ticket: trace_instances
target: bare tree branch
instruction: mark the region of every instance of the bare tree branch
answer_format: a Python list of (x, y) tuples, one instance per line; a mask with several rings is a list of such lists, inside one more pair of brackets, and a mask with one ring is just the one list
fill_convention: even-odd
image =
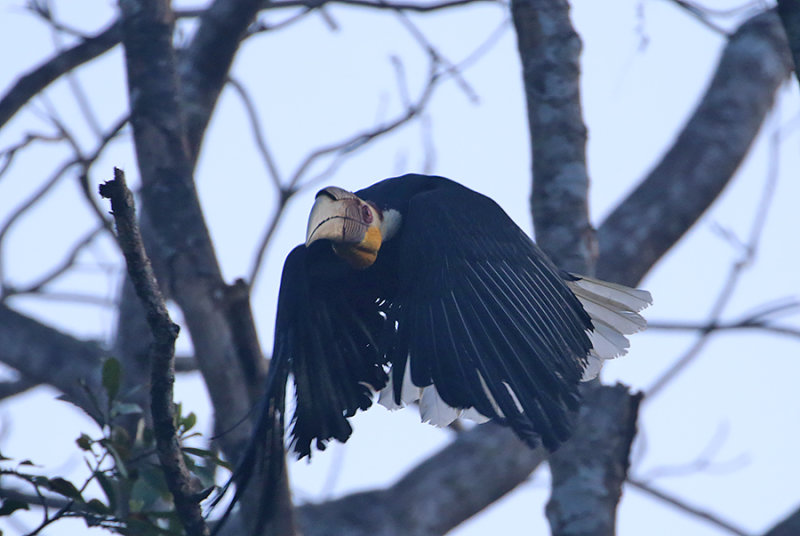
[(0, 158), (2, 158), (2, 164), (0, 164), (0, 177), (5, 174), (14, 160), (15, 156), (21, 151), (35, 142), (46, 142), (50, 143), (63, 141), (62, 135), (49, 135), (30, 132), (25, 134), (22, 140), (0, 151)]
[[(18, 205), (5, 221), (0, 228), (0, 247), (14, 225), (33, 207), (45, 198), (50, 191), (63, 179), (69, 170), (76, 166), (80, 166), (82, 170), (79, 176), (81, 188), (87, 198), (89, 205), (103, 226), (107, 228), (108, 223), (103, 214), (86, 192), (88, 188), (88, 174), (91, 167), (102, 154), (109, 143), (116, 137), (127, 122), (127, 118), (120, 120), (103, 135), (93, 153), (89, 155), (84, 155), (77, 143), (68, 131), (57, 119), (53, 118), (53, 122), (60, 134), (60, 138), (68, 141), (75, 152), (74, 157), (66, 161), (54, 172), (52, 176), (30, 195), (28, 199)], [(3, 275), (3, 259), (0, 255), (0, 296), (0, 300), (4, 299), (10, 295), (21, 291), (8, 286)], [(50, 275), (61, 275), (52, 271)]]
[[(755, 213), (747, 240), (742, 246), (742, 256), (732, 264), (717, 297), (712, 306), (706, 323), (710, 325), (718, 324), (727, 305), (734, 296), (734, 292), (745, 270), (752, 265), (757, 253), (768, 213), (773, 199), (778, 176), (777, 168), (779, 140), (779, 129), (774, 129), (771, 138), (771, 147), (773, 151), (770, 166)], [(690, 349), (658, 378), (647, 390), (648, 401), (653, 399), (672, 381), (694, 361), (698, 358), (706, 344), (711, 331), (704, 331)]]
[[(586, 128), (583, 121), (580, 97), (579, 59), (581, 42), (570, 21), (568, 2), (560, 0), (513, 0), (512, 9), (525, 85), (533, 164), (533, 186), (531, 202), (537, 241), (558, 266), (570, 271), (587, 274), (593, 273), (596, 247), (588, 212), (588, 178), (585, 161)], [(549, 462), (553, 479), (552, 495), (547, 508), (547, 515), (553, 535), (611, 535), (615, 533), (616, 509), (629, 465), (628, 458), (635, 431), (639, 397), (630, 395), (624, 387), (605, 387), (593, 382), (581, 388), (585, 400), (578, 417), (573, 437), (551, 456)]]
[(10, 119), (28, 102), (50, 84), (64, 74), (110, 50), (119, 42), (121, 34), (119, 24), (115, 22), (98, 34), (60, 53), (20, 78), (0, 99), (0, 128)]
[(672, 147), (652, 172), (609, 216), (598, 231), (599, 253), (597, 271), (598, 277), (634, 286), (644, 275), (681, 237), (700, 217), (729, 182), (748, 150), (772, 104), (775, 92), (791, 71), (785, 36), (775, 11), (767, 11), (745, 22), (733, 35), (725, 48), (713, 79), (703, 99)]
[(232, 77), (228, 77), (228, 82), (239, 95), (244, 105), (246, 113), (251, 125), (251, 129), (258, 149), (273, 184), (276, 188), (281, 189), (282, 179), (274, 157), (267, 144), (259, 117), (252, 99), (243, 84)]
[(786, 326), (775, 325), (761, 321), (749, 320), (739, 320), (741, 321), (708, 323), (674, 322), (648, 322), (648, 329), (675, 331), (698, 331), (706, 333), (710, 333), (718, 331), (743, 330), (760, 330), (772, 334), (777, 334), (796, 338), (800, 338), (800, 328), (794, 328)]
[[(168, 488), (173, 495), (176, 511), (187, 534), (191, 536), (209, 535), (199, 503), (198, 492), (183, 458), (176, 425), (173, 396), (175, 375), (174, 364), (174, 349), (179, 330), (178, 326), (172, 322), (145, 250), (138, 227), (132, 194), (126, 185), (124, 173), (115, 168), (114, 179), (100, 185), (100, 194), (110, 200), (118, 236), (118, 242), (125, 258), (129, 276), (146, 311), (153, 338), (150, 350), (151, 372), (151, 409), (156, 448)], [(142, 11), (145, 17), (152, 16), (157, 13), (157, 8), (149, 13)], [(126, 19), (124, 25), (137, 24)], [(141, 16), (127, 13), (127, 17)]]
[(558, 266), (569, 271), (587, 274), (593, 273), (593, 238), (588, 213), (588, 178), (585, 161), (586, 128), (582, 118), (579, 81), (579, 56), (582, 44), (569, 19), (569, 6), (565, 0), (514, 0), (512, 4), (512, 14), (516, 30), (525, 86), (532, 154), (533, 180), (531, 203), (537, 242)]
[(630, 449), (636, 433), (636, 423), (641, 395), (631, 395), (625, 385), (602, 386), (597, 382), (590, 382), (582, 392), (584, 399), (574, 436), (561, 447), (549, 460), (553, 477), (552, 492), (546, 511), (554, 536), (605, 535), (612, 536), (616, 534), (616, 511), (628, 470)]
[(258, 12), (265, 4), (264, 0), (215, 0), (198, 18), (199, 26), (193, 39), (180, 58), (181, 98), (186, 117), (187, 146), (192, 163), (196, 162), (205, 131), (219, 96), (228, 78), (233, 59), (249, 26), (253, 23)]
[(72, 250), (59, 264), (55, 266), (47, 273), (32, 283), (20, 288), (5, 286), (3, 290), (4, 299), (17, 294), (27, 294), (39, 292), (47, 285), (74, 267), (78, 257), (83, 250), (90, 244), (91, 244), (100, 233), (105, 230), (105, 226), (98, 226), (90, 231), (73, 246)]
[(4, 400), (25, 392), (39, 385), (37, 382), (32, 381), (25, 379), (19, 379), (17, 380), (0, 382), (0, 400)]
[(328, 4), (341, 4), (376, 9), (417, 12), (422, 13), (442, 10), (474, 3), (494, 3), (501, 4), (501, 0), (449, 0), (425, 4), (420, 3), (402, 2), (389, 2), (366, 0), (281, 0), (268, 4), (265, 8), (270, 9), (292, 7), (301, 7), (316, 8)]
[(704, 520), (727, 532), (740, 536), (751, 536), (749, 533), (729, 522), (723, 520), (717, 515), (706, 511), (696, 506), (690, 505), (685, 501), (657, 489), (645, 482), (629, 478), (628, 483), (642, 492), (683, 511), (693, 516)]
[(99, 419), (100, 415), (87, 395), (87, 391), (99, 395), (102, 391), (100, 379), (100, 365), (106, 354), (100, 346), (93, 342), (80, 341), (42, 324), (9, 308), (4, 304), (0, 304), (0, 361), (19, 371), (23, 380), (38, 383), (48, 383), (64, 393), (65, 398), (83, 409), (92, 416)]
[[(249, 275), (250, 286), (254, 285), (268, 246), (289, 199), (297, 192), (319, 182), (332, 174), (347, 157), (373, 140), (393, 131), (419, 116), (425, 108), (442, 76), (438, 69), (438, 62), (433, 58), (428, 79), (419, 97), (414, 103), (410, 103), (398, 116), (369, 130), (366, 130), (314, 150), (304, 158), (287, 183), (281, 188), (279, 202), (269, 221), (260, 241)], [(331, 161), (323, 171), (309, 178), (308, 172), (316, 162), (326, 157), (331, 157)]]
[(778, 0), (778, 4), (777, 11), (786, 34), (793, 60), (796, 79), (800, 82), (800, 72), (798, 72), (798, 65), (800, 65), (800, 4), (795, 0)]
[[(0, 227), (0, 253), (3, 249), (3, 242), (12, 228), (28, 210), (39, 202), (63, 179), (70, 168), (79, 164), (79, 158), (73, 158), (60, 165), (52, 175), (36, 190), (25, 200), (16, 206), (12, 212), (5, 220)], [(5, 282), (4, 269), (4, 258), (0, 255), (0, 283)], [(0, 295), (0, 301), (4, 297)], [(0, 291), (5, 290), (0, 287)]]
[(764, 534), (764, 536), (795, 536), (800, 533), (800, 509), (797, 509), (776, 525)]
[(530, 450), (508, 429), (492, 423), (488, 423), (459, 434), (452, 443), (414, 468), (399, 481), (388, 489), (353, 494), (338, 500), (320, 504), (310, 504), (299, 508), (299, 522), (305, 536), (322, 536), (330, 534), (330, 527), (337, 527), (336, 536), (433, 536), (445, 534), (519, 485), (545, 459), (546, 453), (543, 449)]
[[(199, 203), (192, 174), (202, 136), (240, 41), (260, 2), (251, 0), (218, 0), (203, 14), (194, 40), (182, 58), (183, 94), (179, 93), (178, 62), (172, 45), (174, 17), (167, 0), (125, 0), (122, 26), (131, 101), (131, 121), (142, 183), (143, 236), (151, 254), (165, 264), (166, 277), (162, 279), (182, 311), (193, 341), (195, 354), (216, 411), (217, 429), (227, 431), (218, 438), (223, 450), (233, 461), (250, 439), (251, 425), (242, 421), (256, 401), (247, 395), (260, 389), (259, 378), (246, 376), (238, 364), (237, 347), (223, 300), (225, 285)], [(276, 526), (264, 528), (279, 534), (294, 533), (291, 504), (287, 499), (285, 508), (275, 517)], [(259, 493), (245, 493), (242, 504), (247, 519), (257, 519)], [(288, 488), (284, 485), (278, 493), (288, 498)]]

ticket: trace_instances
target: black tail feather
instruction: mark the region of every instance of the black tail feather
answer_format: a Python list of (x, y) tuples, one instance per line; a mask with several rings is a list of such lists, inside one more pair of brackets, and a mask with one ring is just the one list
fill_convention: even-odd
[(284, 438), (285, 388), (288, 375), (288, 370), (284, 364), (273, 362), (270, 368), (261, 404), (261, 411), (252, 434), (229, 479), (221, 488), (210, 504), (212, 510), (219, 504), (230, 489), (231, 485), (235, 485), (235, 492), (225, 511), (211, 532), (212, 536), (217, 536), (255, 477), (255, 481), (261, 483), (258, 502), (261, 506), (254, 526), (256, 535), (275, 516), (279, 497), (286, 478)]

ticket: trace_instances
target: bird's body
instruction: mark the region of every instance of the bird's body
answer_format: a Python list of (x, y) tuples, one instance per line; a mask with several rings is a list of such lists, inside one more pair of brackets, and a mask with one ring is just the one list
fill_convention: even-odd
[(494, 201), (453, 181), (439, 177), (409, 175), (385, 180), (352, 194), (334, 187), (320, 191), (309, 224), (307, 245), (300, 245), (288, 255), (282, 277), (272, 366), (283, 384), (292, 373), (298, 398), (292, 425), (294, 451), (302, 456), (310, 453), (312, 441), (321, 449), (330, 438), (345, 442), (352, 431), (346, 418), (370, 406), (377, 391), (388, 408), (419, 398), (424, 419), (443, 426), (464, 413), (477, 419), (490, 418), (508, 424), (530, 446), (541, 442), (552, 451), (570, 435), (572, 414), (579, 404), (578, 385), (590, 363), (622, 353), (628, 342), (621, 336), (645, 326), (637, 313), (650, 299), (644, 291), (627, 290), (631, 303), (618, 299), (616, 313), (629, 327), (599, 341), (609, 347), (598, 355), (598, 330), (580, 296), (582, 279), (559, 270)]
[(531, 447), (541, 444), (553, 451), (569, 437), (579, 400), (579, 381), (596, 375), (603, 360), (626, 352), (626, 335), (645, 327), (644, 319), (636, 313), (650, 303), (649, 293), (569, 274), (558, 269), (494, 201), (446, 178), (418, 175), (386, 179), (354, 194), (332, 187), (319, 191), (309, 221), (306, 244), (297, 246), (286, 258), (281, 282), (273, 352), (260, 430), (283, 430), (285, 386), (290, 376), (294, 379), (296, 404), (290, 427), (293, 450), (302, 457), (310, 454), (313, 445), (322, 450), (330, 439), (346, 442), (352, 431), (347, 418), (370, 406), (378, 393), (381, 404), (393, 408), (418, 399), (423, 419), (442, 426), (461, 416), (504, 423)]

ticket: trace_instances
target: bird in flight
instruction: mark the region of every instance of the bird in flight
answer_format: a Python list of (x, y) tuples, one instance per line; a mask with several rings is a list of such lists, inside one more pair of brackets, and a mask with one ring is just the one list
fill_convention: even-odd
[[(271, 443), (278, 446), (282, 463), (286, 386), (290, 375), (294, 381), (295, 407), (290, 424), (290, 446), (299, 457), (309, 456), (313, 447), (322, 450), (330, 440), (345, 442), (353, 432), (348, 418), (378, 402), (391, 409), (418, 401), (422, 420), (442, 427), (463, 416), (480, 422), (490, 419), (509, 426), (526, 444), (554, 450), (569, 437), (580, 400), (578, 385), (598, 374), (604, 360), (626, 353), (629, 344), (626, 337), (647, 325), (638, 312), (652, 302), (648, 292), (561, 271), (493, 200), (446, 178), (411, 174), (387, 179), (354, 193), (333, 186), (318, 191), (309, 219), (305, 243), (294, 248), (286, 258), (279, 293), (274, 343), (259, 431), (275, 430)], [(237, 496), (253, 469), (256, 440), (238, 469)]]

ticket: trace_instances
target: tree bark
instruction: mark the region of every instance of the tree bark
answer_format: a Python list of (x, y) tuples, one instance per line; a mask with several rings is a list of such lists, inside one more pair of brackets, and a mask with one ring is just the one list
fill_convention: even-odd
[(629, 196), (609, 216), (598, 230), (599, 252), (597, 274), (599, 278), (635, 286), (662, 256), (692, 227), (728, 184), (747, 153), (773, 103), (775, 93), (792, 69), (784, 31), (774, 10), (769, 10), (748, 20), (732, 35), (723, 52), (713, 78), (702, 100), (672, 146), (659, 163)]
[(778, 0), (778, 4), (777, 11), (780, 18), (787, 37), (793, 60), (795, 76), (800, 83), (800, 74), (798, 71), (798, 65), (800, 65), (800, 3), (796, 0)]
[(584, 400), (574, 437), (560, 448), (550, 459), (552, 476), (552, 494), (546, 509), (553, 536), (603, 535), (612, 536), (616, 534), (616, 511), (629, 467), (629, 454), (636, 432), (636, 423), (641, 395), (630, 395), (627, 385), (603, 386), (593, 381), (582, 390)]
[(330, 527), (336, 527), (336, 536), (432, 536), (445, 534), (476, 513), (484, 509), (523, 482), (527, 477), (547, 456), (543, 448), (532, 450), (519, 440), (510, 429), (492, 423), (488, 423), (459, 434), (452, 443), (418, 465), (388, 489), (357, 493), (327, 503), (306, 505), (299, 508), (299, 524), (305, 536), (323, 536), (331, 534)]
[[(232, 461), (243, 451), (252, 431), (245, 419), (258, 399), (247, 396), (260, 390), (259, 376), (248, 376), (243, 373), (235, 335), (232, 331), (225, 299), (226, 288), (199, 203), (192, 175), (196, 154), (187, 132), (184, 112), (191, 116), (194, 104), (181, 97), (177, 58), (172, 45), (174, 17), (167, 0), (121, 0), (123, 33), (131, 107), (131, 120), (142, 184), (143, 229), (151, 231), (143, 235), (147, 246), (167, 268), (165, 283), (170, 295), (180, 307), (191, 335), (199, 368), (204, 376), (215, 411), (217, 430), (226, 432), (218, 438), (224, 451)], [(203, 58), (204, 66), (188, 65), (202, 72), (209, 68), (216, 77), (209, 82), (214, 92), (221, 91), (220, 66), (207, 66), (221, 61), (226, 73), (243, 32), (232, 32), (221, 20), (209, 15), (201, 25), (221, 31), (215, 44), (220, 54)], [(208, 12), (244, 15), (241, 1), (216, 0)], [(291, 508), (285, 508), (274, 520), (280, 534), (294, 534)], [(242, 505), (247, 518), (256, 519), (259, 508), (257, 493), (248, 493), (243, 498)], [(288, 496), (288, 486), (280, 488), (284, 499)], [(265, 533), (277, 534), (272, 527), (265, 527)], [(236, 43), (224, 46), (225, 39)], [(290, 506), (290, 501), (282, 499), (281, 503)]]
[(81, 341), (19, 313), (0, 302), (0, 361), (20, 372), (25, 380), (51, 385), (63, 393), (66, 399), (84, 410), (95, 419), (101, 419), (102, 415), (87, 393), (101, 398), (103, 391), (101, 380), (101, 364), (107, 354), (97, 343), (86, 341)]
[(531, 198), (531, 206), (537, 242), (558, 266), (565, 270), (592, 275), (594, 240), (588, 213), (588, 192), (589, 180), (585, 162), (586, 128), (583, 121), (580, 97), (579, 58), (582, 44), (569, 19), (569, 6), (566, 0), (513, 0), (511, 6), (522, 67), (531, 143), (533, 183)]

